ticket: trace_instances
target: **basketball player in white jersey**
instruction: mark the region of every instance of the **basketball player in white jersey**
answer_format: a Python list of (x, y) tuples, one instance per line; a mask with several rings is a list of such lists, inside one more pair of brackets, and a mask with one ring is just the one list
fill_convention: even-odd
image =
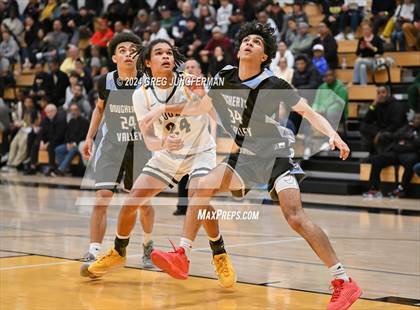
[[(209, 131), (209, 118), (208, 114), (197, 116), (182, 116), (170, 113), (164, 113), (155, 121), (151, 127), (141, 128), (147, 148), (154, 152), (151, 158), (136, 181), (128, 199), (119, 214), (118, 227), (114, 245), (105, 256), (90, 265), (87, 271), (92, 278), (102, 276), (112, 268), (124, 266), (126, 259), (126, 248), (129, 242), (130, 234), (135, 224), (137, 209), (140, 208), (141, 212), (146, 212), (150, 206), (144, 204), (152, 197), (157, 195), (168, 186), (172, 187), (186, 174), (190, 174), (190, 183), (192, 187), (198, 182), (199, 178), (208, 174), (216, 165), (216, 156), (215, 143)], [(142, 86), (133, 93), (133, 101), (136, 114), (140, 123), (143, 115), (163, 105), (177, 104), (191, 100), (193, 94), (185, 85), (182, 75), (175, 71), (177, 65), (181, 63), (182, 57), (178, 52), (168, 41), (159, 39), (152, 42), (139, 53), (140, 70), (145, 73)], [(230, 287), (235, 283), (236, 277), (231, 275), (234, 271), (229, 258), (224, 248), (223, 240), (219, 232), (218, 223), (215, 219), (203, 223), (209, 237), (213, 255), (213, 260), (220, 284), (225, 287)], [(180, 248), (176, 251), (182, 251), (189, 258), (192, 241), (182, 237)], [(177, 271), (173, 274), (179, 279), (186, 279), (188, 274), (182, 274)], [(145, 229), (144, 233), (151, 238), (152, 229)], [(225, 270), (229, 270), (230, 274), (226, 276)], [(147, 227), (152, 228), (152, 223), (148, 223)], [(213, 207), (209, 206), (209, 211), (214, 211)]]

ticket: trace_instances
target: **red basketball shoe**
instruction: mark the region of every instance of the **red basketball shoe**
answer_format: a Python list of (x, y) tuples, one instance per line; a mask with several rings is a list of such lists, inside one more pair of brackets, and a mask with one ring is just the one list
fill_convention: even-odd
[(333, 293), (328, 306), (326, 310), (346, 310), (362, 295), (362, 291), (354, 281), (350, 277), (349, 282), (345, 282), (344, 280), (340, 279), (336, 279), (331, 282), (333, 290)]
[(167, 273), (174, 278), (179, 279), (188, 279), (189, 264), (188, 257), (186, 256), (184, 248), (181, 247), (177, 248), (171, 243), (174, 248), (174, 252), (164, 252), (156, 249), (152, 251), (151, 255), (151, 259), (154, 265)]

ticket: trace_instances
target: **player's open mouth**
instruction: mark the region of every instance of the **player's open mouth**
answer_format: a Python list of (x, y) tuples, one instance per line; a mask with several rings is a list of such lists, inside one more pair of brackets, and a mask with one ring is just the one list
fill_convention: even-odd
[(244, 51), (247, 52), (252, 52), (252, 49), (250, 48), (245, 48)]
[(170, 62), (164, 62), (163, 61), (162, 66), (166, 67), (170, 67), (171, 63), (170, 65)]

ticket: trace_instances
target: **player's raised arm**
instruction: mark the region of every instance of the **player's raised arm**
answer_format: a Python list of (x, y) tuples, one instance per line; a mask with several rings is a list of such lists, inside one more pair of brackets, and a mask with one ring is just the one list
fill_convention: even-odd
[(89, 160), (92, 155), (92, 151), (93, 139), (96, 134), (103, 116), (105, 104), (103, 99), (98, 98), (96, 105), (93, 111), (91, 120), (88, 132), (83, 147), (83, 154), (82, 154), (85, 159)]
[(307, 104), (307, 100), (302, 97), (297, 104), (293, 106), (293, 110), (294, 110), (300, 114), (310, 122), (312, 126), (324, 134), (329, 137), (329, 143), (332, 150), (336, 148), (340, 149), (340, 158), (344, 160), (349, 156), (350, 150), (346, 143), (343, 141), (336, 131), (332, 128), (330, 124), (323, 116), (316, 112)]

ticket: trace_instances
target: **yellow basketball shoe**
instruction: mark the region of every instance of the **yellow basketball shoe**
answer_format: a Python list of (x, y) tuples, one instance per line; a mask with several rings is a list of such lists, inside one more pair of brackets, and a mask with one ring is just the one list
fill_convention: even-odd
[(215, 270), (219, 280), (219, 284), (225, 288), (227, 288), (231, 287), (235, 284), (237, 280), (236, 273), (229, 257), (227, 253), (223, 253), (223, 254), (214, 255), (213, 258), (213, 263), (215, 267)]
[(104, 275), (108, 272), (114, 269), (119, 268), (124, 266), (126, 261), (126, 257), (122, 257), (114, 248), (111, 248), (106, 254), (88, 266), (87, 270), (89, 277), (94, 278), (100, 277)]

